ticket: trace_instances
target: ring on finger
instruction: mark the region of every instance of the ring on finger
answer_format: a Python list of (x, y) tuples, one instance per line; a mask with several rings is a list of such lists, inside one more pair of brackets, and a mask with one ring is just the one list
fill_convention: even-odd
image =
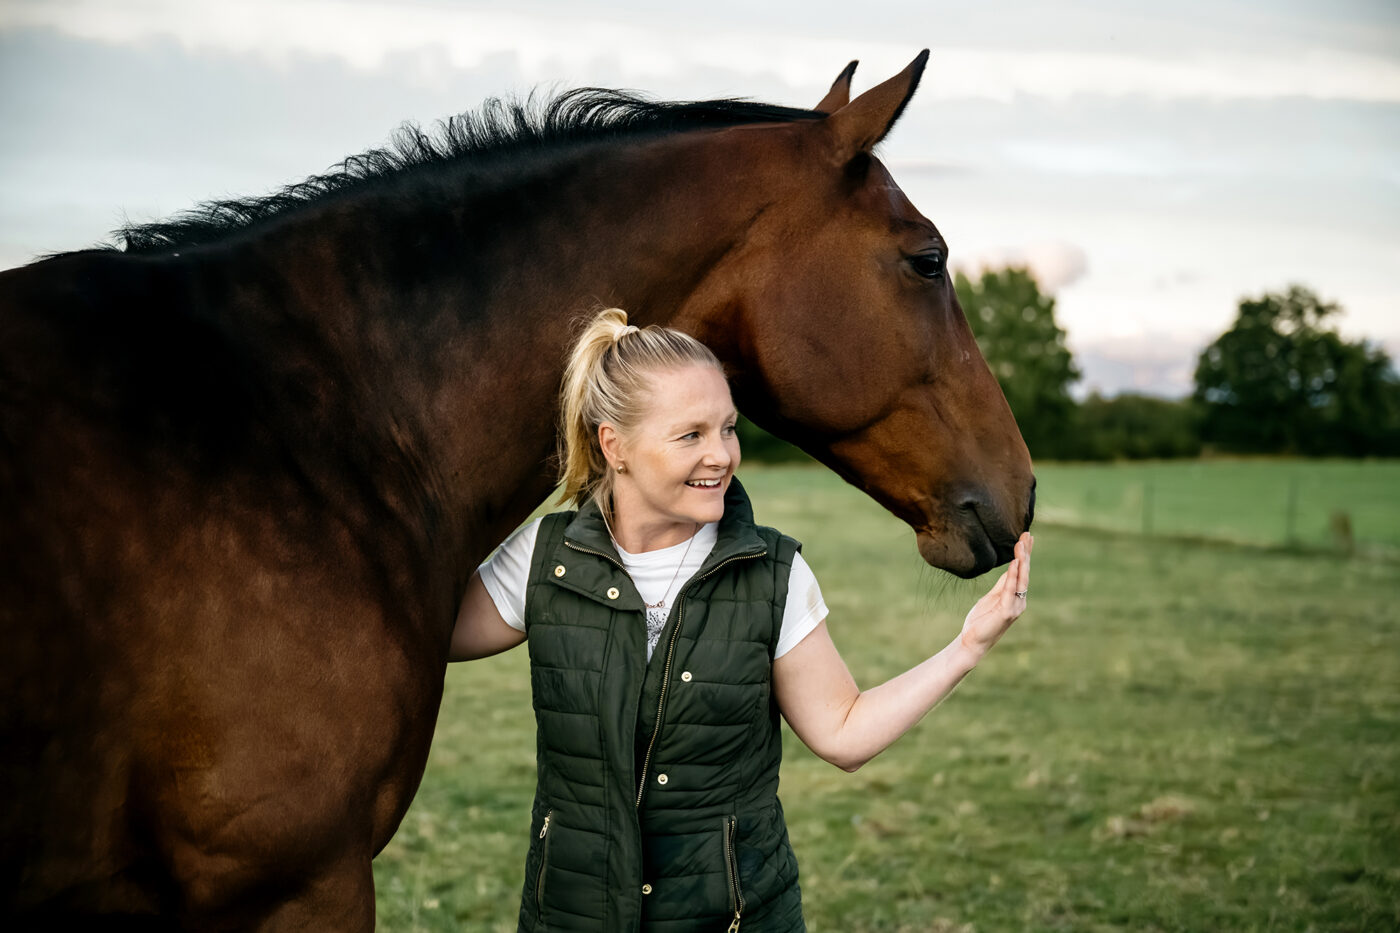
[(1025, 599), (1028, 594), (1028, 590), (1024, 590), (1022, 591), (1017, 591), (1013, 594), (1019, 598)]

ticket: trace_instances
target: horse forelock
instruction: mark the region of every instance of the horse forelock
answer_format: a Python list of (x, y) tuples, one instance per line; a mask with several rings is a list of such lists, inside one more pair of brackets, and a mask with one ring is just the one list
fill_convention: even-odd
[(650, 138), (659, 135), (753, 123), (776, 123), (822, 119), (820, 112), (734, 98), (681, 102), (652, 101), (630, 91), (580, 87), (543, 100), (533, 92), (524, 99), (488, 98), (479, 109), (443, 119), (427, 132), (411, 121), (398, 127), (387, 145), (348, 157), (325, 174), (312, 176), (268, 195), (206, 202), (171, 218), (118, 228), (104, 248), (146, 253), (210, 243), (300, 208), (343, 195), (397, 189), (410, 194), (415, 186), (427, 192), (449, 171), (468, 187), (475, 181), (483, 184), (515, 162), (564, 154), (581, 145), (601, 141)]

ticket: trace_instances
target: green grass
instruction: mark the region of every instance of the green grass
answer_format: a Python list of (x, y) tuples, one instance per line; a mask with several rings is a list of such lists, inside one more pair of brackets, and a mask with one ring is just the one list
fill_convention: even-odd
[(1255, 460), (1190, 460), (1100, 464), (1038, 464), (1038, 515), (1043, 522), (1135, 532), (1221, 539), (1267, 546), (1294, 545), (1312, 549), (1335, 549), (1340, 547), (1333, 517), (1346, 514), (1358, 552), (1381, 557), (1400, 557), (1400, 461), (1364, 461), (1259, 459)]
[[(819, 931), (1395, 930), (1400, 924), (1400, 572), (1393, 563), (1047, 527), (1038, 531), (1030, 611), (950, 699), (893, 747), (852, 776), (818, 761), (788, 734), (781, 790), (799, 862), (809, 928)], [(435, 744), (421, 791), (394, 841), (376, 862), (379, 919), (383, 930), (514, 930), (533, 781), (533, 732), (525, 652), (452, 667)], [(914, 552), (912, 533), (821, 469), (793, 467), (743, 471), (760, 519), (799, 536), (828, 598), (833, 636), (859, 682), (871, 686), (943, 647), (989, 579), (965, 584), (923, 567)], [(1067, 489), (1102, 485), (1089, 468), (1057, 467), (1040, 472), (1047, 508)], [(1345, 504), (1375, 493), (1364, 484), (1368, 466), (1393, 479), (1393, 465), (1361, 465), (1356, 490), (1334, 492)], [(1379, 533), (1395, 537), (1399, 520)]]

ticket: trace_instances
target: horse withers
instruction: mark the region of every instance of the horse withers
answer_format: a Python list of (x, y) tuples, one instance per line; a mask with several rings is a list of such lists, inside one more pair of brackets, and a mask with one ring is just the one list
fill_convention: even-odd
[(851, 64), (813, 111), (731, 100), (667, 105), (599, 89), (568, 92), (541, 105), (491, 103), (428, 134), (405, 128), (393, 143), (269, 197), (212, 203), (169, 221), (123, 230), (123, 246), (58, 255), (0, 274), (0, 630), (0, 755), (0, 903), (9, 927), (132, 924), (193, 929), (371, 929), (375, 919), (371, 860), (398, 827), (424, 771), (456, 608), (474, 566), (550, 492), (557, 388), (576, 320), (600, 304), (626, 307), (636, 323), (672, 324), (707, 341), (729, 369), (739, 407), (774, 433), (794, 441), (909, 523), (927, 562), (966, 577), (1003, 563), (1032, 516), (1033, 482), (1027, 450), (960, 310), (946, 269), (948, 246), (872, 153), (915, 92), (927, 53), (897, 76), (850, 100)]

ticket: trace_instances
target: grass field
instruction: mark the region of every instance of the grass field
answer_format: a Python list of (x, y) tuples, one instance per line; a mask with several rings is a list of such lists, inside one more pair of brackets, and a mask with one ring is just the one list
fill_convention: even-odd
[[(788, 734), (781, 790), (800, 867), (809, 928), (820, 931), (1393, 930), (1400, 928), (1400, 574), (1395, 563), (1185, 542), (1048, 525), (1038, 530), (1030, 611), (950, 699), (896, 745), (852, 776), (818, 761)], [(533, 730), (525, 652), (451, 668), (438, 733), (422, 788), (396, 839), (375, 863), (382, 930), (515, 930), (533, 783)], [(760, 518), (801, 538), (830, 603), (832, 633), (859, 682), (871, 686), (943, 647), (987, 582), (957, 582), (920, 564), (909, 531), (821, 469), (794, 467), (742, 471)], [(1099, 467), (1043, 469), (1040, 498), (1047, 513), (1069, 489), (1107, 488)], [(1391, 520), (1380, 537), (1397, 535), (1395, 467), (1376, 463), (1384, 478), (1333, 493), (1359, 517), (1387, 482)]]
[(1345, 514), (1357, 552), (1365, 556), (1400, 557), (1400, 461), (1372, 461), (1260, 459), (1256, 460), (1195, 460), (1094, 464), (1044, 464), (1038, 466), (1039, 516), (1043, 522), (1133, 532), (1219, 539), (1264, 546), (1296, 546), (1309, 549), (1344, 549), (1334, 526), (1337, 516)]

